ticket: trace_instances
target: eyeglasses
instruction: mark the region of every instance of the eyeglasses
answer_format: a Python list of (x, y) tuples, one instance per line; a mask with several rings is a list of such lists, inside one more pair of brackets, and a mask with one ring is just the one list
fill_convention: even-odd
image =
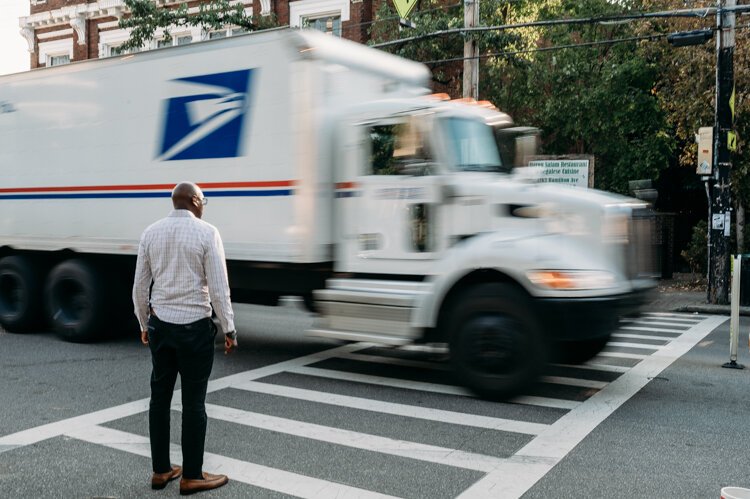
[(199, 200), (202, 205), (204, 206), (208, 204), (208, 199), (205, 197), (199, 197), (196, 195), (195, 194), (194, 198)]

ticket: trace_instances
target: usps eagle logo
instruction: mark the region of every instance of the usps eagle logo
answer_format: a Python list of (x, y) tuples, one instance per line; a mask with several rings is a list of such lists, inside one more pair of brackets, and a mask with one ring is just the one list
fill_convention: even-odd
[(174, 80), (183, 90), (180, 95), (166, 100), (163, 133), (158, 155), (159, 160), (164, 161), (236, 157), (241, 155), (242, 136), (249, 107), (249, 99), (253, 73), (252, 69), (242, 70), (183, 78)]

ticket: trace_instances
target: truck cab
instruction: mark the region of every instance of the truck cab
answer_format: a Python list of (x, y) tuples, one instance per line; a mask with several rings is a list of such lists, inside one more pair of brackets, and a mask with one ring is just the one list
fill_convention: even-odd
[(654, 285), (648, 255), (650, 243), (638, 214), (648, 208), (640, 201), (594, 190), (536, 184), (504, 161), (497, 132), (529, 141), (529, 131), (514, 129), (512, 120), (504, 113), (459, 103), (419, 98), (368, 103), (360, 109), (351, 109), (346, 119), (337, 118), (336, 147), (341, 153), (335, 166), (335, 275), (314, 295), (321, 315), (312, 335), (399, 345), (416, 342), (447, 343), (456, 369), (468, 386), (487, 398), (505, 398), (521, 392), (536, 378), (547, 361), (565, 354), (566, 360), (583, 361), (601, 351), (620, 316), (638, 308)]

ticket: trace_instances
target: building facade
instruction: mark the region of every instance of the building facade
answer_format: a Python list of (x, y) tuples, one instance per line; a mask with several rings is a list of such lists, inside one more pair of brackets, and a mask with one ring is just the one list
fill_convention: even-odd
[[(30, 15), (20, 19), (21, 33), (27, 41), (31, 60), (31, 68), (50, 66), (85, 60), (119, 55), (123, 52), (120, 47), (129, 37), (128, 32), (118, 27), (119, 18), (127, 15), (124, 0), (31, 0)], [(243, 5), (248, 15), (275, 16), (279, 24), (294, 27), (309, 27), (362, 43), (368, 39), (369, 25), (383, 0), (235, 0)], [(170, 30), (172, 40), (167, 42), (162, 31), (156, 31), (154, 39), (142, 50), (234, 35), (244, 30), (230, 26), (218, 31), (207, 31), (198, 26)], [(172, 0), (154, 0), (164, 7), (175, 6), (184, 2)], [(205, 0), (188, 1), (188, 8), (195, 12)]]

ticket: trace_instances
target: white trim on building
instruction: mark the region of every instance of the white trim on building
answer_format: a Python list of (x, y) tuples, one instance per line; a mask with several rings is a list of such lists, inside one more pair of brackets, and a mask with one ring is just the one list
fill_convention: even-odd
[(38, 44), (39, 58), (39, 63), (48, 66), (53, 56), (54, 57), (67, 56), (69, 60), (73, 60), (73, 37), (64, 39), (46, 42), (41, 42)]
[(292, 27), (300, 27), (304, 18), (317, 18), (329, 15), (340, 15), (341, 22), (349, 21), (350, 17), (350, 4), (349, 0), (298, 0), (289, 2), (289, 25)]
[(72, 37), (73, 33), (73, 28), (65, 29), (44, 33), (41, 33), (36, 36), (40, 40), (46, 40), (51, 38), (55, 38), (64, 36), (68, 36)]

